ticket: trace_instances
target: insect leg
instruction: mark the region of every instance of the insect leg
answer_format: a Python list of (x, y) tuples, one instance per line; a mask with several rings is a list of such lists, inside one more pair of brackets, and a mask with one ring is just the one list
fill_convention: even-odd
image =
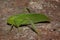
[(12, 31), (13, 27), (13, 26), (12, 24), (10, 30), (8, 30), (8, 33), (6, 34), (8, 34)]
[(29, 12), (27, 13), (31, 13), (31, 12), (27, 7), (26, 10)]
[(31, 24), (33, 26), (28, 28), (32, 29), (35, 33), (39, 34), (39, 32), (36, 28), (35, 23), (34, 25), (33, 21), (28, 18), (27, 18)]
[(12, 25), (9, 31), (12, 31), (13, 27)]
[[(22, 24), (18, 25), (17, 26), (17, 22), (18, 21), (14, 20), (16, 26), (19, 34), (19, 32), (23, 30), (22, 29), (20, 26)], [(21, 22), (22, 23), (24, 20), (21, 21)]]

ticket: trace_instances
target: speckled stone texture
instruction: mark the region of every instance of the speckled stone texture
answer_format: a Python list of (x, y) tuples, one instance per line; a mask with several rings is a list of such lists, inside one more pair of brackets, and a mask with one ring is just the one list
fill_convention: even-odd
[[(0, 0), (0, 40), (60, 40), (60, 0)], [(40, 34), (41, 35), (38, 35), (34, 32), (27, 26), (26, 28), (26, 26), (24, 27), (18, 28), (21, 29), (19, 33), (17, 28), (16, 30), (15, 26), (11, 32), (9, 32), (9, 31), (11, 27), (12, 26), (7, 25), (6, 21), (9, 16), (22, 13), (24, 12), (28, 12), (23, 8), (28, 7), (29, 8), (31, 12), (40, 13), (42, 13), (49, 17), (51, 19), (50, 23), (39, 23), (34, 25), (36, 25), (36, 29), (38, 29), (38, 30)], [(30, 24), (29, 26), (31, 26)]]

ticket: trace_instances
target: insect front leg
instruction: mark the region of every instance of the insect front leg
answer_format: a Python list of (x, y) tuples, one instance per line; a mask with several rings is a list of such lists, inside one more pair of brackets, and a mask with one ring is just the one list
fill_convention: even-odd
[(11, 32), (13, 28), (13, 25), (12, 25), (9, 31)]
[(13, 26), (12, 24), (10, 30), (8, 30), (8, 33), (6, 34), (8, 34), (12, 31), (13, 27)]

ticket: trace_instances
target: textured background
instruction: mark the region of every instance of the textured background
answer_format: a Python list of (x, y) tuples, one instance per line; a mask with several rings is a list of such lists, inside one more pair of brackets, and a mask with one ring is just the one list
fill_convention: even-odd
[[(0, 40), (60, 40), (60, 0), (0, 0)], [(22, 27), (21, 29), (22, 29), (19, 33), (18, 31), (15, 27), (8, 35), (8, 30), (12, 27), (6, 24), (6, 22), (7, 18), (12, 15), (21, 13), (26, 12), (28, 12), (23, 8), (28, 7), (31, 11), (32, 12), (39, 13), (43, 13), (48, 16), (51, 20), (51, 23), (42, 23), (36, 24), (37, 29), (36, 27), (37, 30), (38, 28), (40, 35), (39, 37), (36, 33), (34, 33), (30, 28), (26, 27)]]

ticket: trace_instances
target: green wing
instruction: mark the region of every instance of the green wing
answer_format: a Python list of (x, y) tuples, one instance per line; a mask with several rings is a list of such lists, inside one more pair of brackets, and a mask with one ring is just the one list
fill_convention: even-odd
[(30, 15), (29, 16), (29, 17), (34, 23), (39, 22), (49, 21), (50, 20), (46, 15), (42, 14), (32, 14)]
[(30, 24), (29, 20), (27, 20), (28, 17), (31, 21), (32, 20), (33, 23), (42, 22), (51, 20), (49, 18), (43, 14), (17, 14), (19, 15), (14, 15), (16, 16), (15, 21), (16, 24), (19, 25)]

